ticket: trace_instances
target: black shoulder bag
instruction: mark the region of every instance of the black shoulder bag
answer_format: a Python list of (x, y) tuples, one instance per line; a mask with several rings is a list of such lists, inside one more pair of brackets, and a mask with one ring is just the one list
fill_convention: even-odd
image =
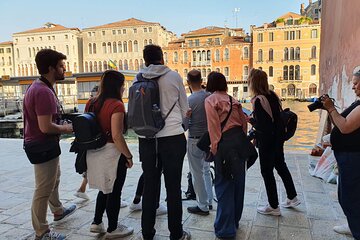
[[(201, 137), (198, 141), (197, 143), (197, 147), (201, 150), (207, 153), (210, 151), (210, 146), (211, 142), (210, 138), (209, 131), (206, 131)], [(227, 115), (223, 122), (221, 122), (221, 133), (226, 124), (232, 111), (232, 98), (229, 94), (230, 106), (230, 110)]]
[[(59, 143), (59, 138), (56, 134), (42, 141), (38, 141), (30, 142), (26, 143), (24, 139), (24, 141), (23, 148), (29, 160), (32, 164), (38, 164), (46, 162), (51, 160), (57, 157), (61, 154), (61, 151)], [(58, 99), (55, 91), (49, 81), (43, 77), (42, 76), (39, 80), (45, 83), (52, 91), (55, 95), (57, 99), (59, 106), (62, 108)], [(24, 134), (25, 132), (26, 121), (24, 117)], [(48, 104), (46, 103), (41, 103), (44, 104)]]

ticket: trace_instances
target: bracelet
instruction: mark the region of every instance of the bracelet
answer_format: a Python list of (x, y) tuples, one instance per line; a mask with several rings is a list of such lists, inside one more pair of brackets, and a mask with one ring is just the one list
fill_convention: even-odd
[(336, 111), (335, 107), (334, 110), (333, 108), (330, 112), (329, 110), (329, 114), (330, 116), (333, 111)]

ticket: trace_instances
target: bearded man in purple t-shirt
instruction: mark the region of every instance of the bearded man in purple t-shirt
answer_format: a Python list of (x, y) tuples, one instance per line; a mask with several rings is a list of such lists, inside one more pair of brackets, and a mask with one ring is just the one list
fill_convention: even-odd
[(53, 86), (56, 81), (64, 80), (66, 55), (50, 49), (45, 49), (38, 52), (35, 59), (38, 70), (41, 76), (33, 82), (26, 92), (23, 101), (24, 123), (24, 148), (27, 156), (31, 163), (34, 164), (35, 186), (31, 210), (32, 224), (36, 235), (35, 240), (53, 239), (58, 240), (66, 239), (64, 235), (50, 230), (48, 223), (46, 219), (48, 204), (54, 216), (54, 221), (60, 221), (75, 211), (76, 206), (72, 205), (67, 208), (63, 207), (59, 199), (59, 194), (58, 189), (60, 178), (60, 172), (59, 157), (61, 153), (59, 143), (59, 135), (66, 133), (73, 133), (72, 124), (68, 124), (60, 120), (60, 104)]

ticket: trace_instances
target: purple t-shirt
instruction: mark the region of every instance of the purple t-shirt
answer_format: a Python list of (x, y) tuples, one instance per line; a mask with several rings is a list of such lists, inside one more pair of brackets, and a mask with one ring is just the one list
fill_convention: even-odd
[(24, 126), (24, 138), (25, 142), (29, 142), (42, 141), (49, 139), (58, 139), (58, 135), (50, 135), (42, 133), (39, 127), (37, 116), (48, 115), (52, 115), (52, 121), (55, 122), (57, 121), (59, 114), (59, 108), (58, 101), (55, 95), (49, 87), (41, 82), (37, 81), (34, 81), (27, 91), (24, 97), (23, 104)]

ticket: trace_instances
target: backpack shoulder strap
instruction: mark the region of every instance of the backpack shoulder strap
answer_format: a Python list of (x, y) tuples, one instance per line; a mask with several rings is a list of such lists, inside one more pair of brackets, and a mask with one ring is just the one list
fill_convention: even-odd
[(226, 117), (222, 123), (221, 121), (221, 131), (222, 131), (226, 124), (229, 118), (232, 111), (232, 98), (229, 94), (228, 96), (229, 96), (230, 105), (230, 109)]

